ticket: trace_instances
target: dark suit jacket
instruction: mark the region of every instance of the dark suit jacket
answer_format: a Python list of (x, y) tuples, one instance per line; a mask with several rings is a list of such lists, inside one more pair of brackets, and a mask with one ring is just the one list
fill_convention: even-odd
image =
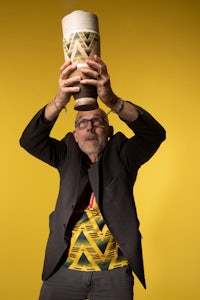
[(71, 133), (69, 133), (60, 141), (53, 139), (50, 135), (51, 130), (55, 122), (47, 123), (43, 122), (43, 112), (44, 108), (37, 113), (25, 129), (20, 140), (20, 144), (31, 154), (54, 167), (58, 169), (60, 176), (60, 189), (54, 212), (50, 216), (50, 232), (47, 245), (42, 278), (45, 280), (52, 275), (65, 259), (65, 255), (70, 241), (70, 231), (68, 235), (68, 224), (74, 210), (75, 205), (80, 199), (89, 181), (100, 207), (101, 211), (106, 223), (124, 255), (127, 259), (132, 269), (145, 288), (145, 282), (139, 225), (133, 194), (133, 186), (136, 179), (138, 169), (143, 164), (155, 153), (161, 143), (165, 138), (165, 130), (151, 115), (141, 108), (137, 107), (140, 113), (139, 118), (135, 121), (127, 124), (134, 132), (133, 137), (129, 139), (119, 132), (114, 135), (108, 143), (98, 163), (93, 165), (87, 172), (83, 166), (86, 155), (80, 150)]

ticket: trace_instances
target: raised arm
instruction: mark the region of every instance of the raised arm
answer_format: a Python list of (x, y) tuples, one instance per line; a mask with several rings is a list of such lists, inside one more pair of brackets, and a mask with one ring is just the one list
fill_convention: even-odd
[(83, 84), (90, 84), (96, 86), (99, 98), (106, 105), (114, 112), (117, 113), (121, 120), (127, 123), (127, 124), (134, 133), (135, 135), (129, 141), (127, 138), (127, 142), (123, 149), (122, 153), (123, 159), (127, 161), (127, 165), (131, 167), (133, 164), (133, 160), (137, 165), (137, 167), (146, 162), (156, 151), (163, 140), (165, 140), (165, 129), (146, 111), (142, 108), (128, 101), (125, 101), (116, 95), (111, 88), (111, 84), (109, 75), (105, 64), (99, 57), (95, 56), (93, 61), (91, 60), (86, 63), (92, 68), (88, 69), (82, 69), (82, 73), (89, 75), (90, 79), (86, 79), (79, 81)]
[(96, 86), (98, 95), (101, 101), (106, 105), (113, 111), (117, 113), (120, 117), (128, 122), (132, 122), (136, 120), (138, 117), (138, 112), (136, 108), (130, 103), (124, 101), (114, 93), (111, 86), (110, 77), (107, 71), (107, 68), (105, 64), (98, 56), (94, 56), (94, 60), (90, 60), (86, 62), (90, 67), (90, 69), (82, 69), (83, 74), (85, 74), (89, 75), (90, 79), (84, 79), (79, 82), (83, 84), (88, 84)]

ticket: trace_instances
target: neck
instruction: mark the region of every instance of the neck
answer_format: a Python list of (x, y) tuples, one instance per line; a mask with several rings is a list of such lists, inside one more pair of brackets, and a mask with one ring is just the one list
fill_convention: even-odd
[(99, 159), (101, 154), (95, 154), (97, 153), (88, 155), (89, 158), (92, 164), (96, 163)]
[(92, 164), (98, 161), (100, 159), (98, 157), (94, 156), (89, 156), (89, 158)]

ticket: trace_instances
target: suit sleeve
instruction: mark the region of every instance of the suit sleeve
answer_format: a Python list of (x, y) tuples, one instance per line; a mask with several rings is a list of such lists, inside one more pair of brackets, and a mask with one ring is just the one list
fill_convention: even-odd
[(43, 121), (44, 108), (37, 113), (29, 123), (22, 134), (20, 141), (20, 145), (27, 151), (34, 156), (43, 161), (49, 164), (54, 167), (58, 168), (58, 166), (66, 153), (66, 145), (63, 141), (59, 141), (51, 137), (50, 136), (51, 131), (56, 121), (51, 122), (47, 123)]
[(138, 168), (152, 157), (166, 137), (166, 132), (160, 123), (153, 118), (151, 114), (150, 114), (142, 108), (136, 105), (135, 106), (139, 113), (138, 119), (130, 123), (126, 122), (130, 129), (134, 132), (134, 136), (130, 139), (125, 142), (121, 151), (121, 158), (125, 161), (127, 166), (131, 171), (133, 167)]

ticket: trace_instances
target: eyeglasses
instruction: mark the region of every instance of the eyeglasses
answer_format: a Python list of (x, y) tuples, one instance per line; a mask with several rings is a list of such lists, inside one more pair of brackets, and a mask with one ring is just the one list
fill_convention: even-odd
[(103, 117), (95, 117), (91, 119), (87, 119), (83, 118), (79, 120), (76, 120), (75, 122), (75, 126), (79, 128), (80, 129), (85, 129), (88, 125), (89, 122), (91, 122), (92, 126), (95, 127), (105, 127), (106, 124), (108, 124), (107, 120)]

